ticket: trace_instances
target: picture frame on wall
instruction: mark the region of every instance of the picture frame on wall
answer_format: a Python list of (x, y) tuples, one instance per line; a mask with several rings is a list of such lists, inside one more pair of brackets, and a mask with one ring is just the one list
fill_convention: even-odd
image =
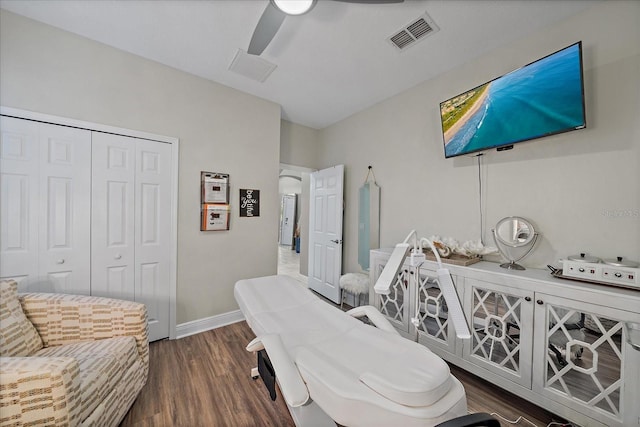
[(260, 217), (260, 190), (254, 189), (240, 189), (240, 217)]
[(229, 204), (229, 175), (223, 173), (209, 172), (201, 171), (201, 203), (208, 203)]
[(201, 231), (212, 231), (229, 230), (230, 206), (222, 204), (202, 204), (201, 223)]
[(223, 173), (201, 171), (201, 208), (200, 231), (214, 231), (229, 230), (230, 226), (230, 214), (229, 195), (230, 189), (229, 178), (229, 174)]

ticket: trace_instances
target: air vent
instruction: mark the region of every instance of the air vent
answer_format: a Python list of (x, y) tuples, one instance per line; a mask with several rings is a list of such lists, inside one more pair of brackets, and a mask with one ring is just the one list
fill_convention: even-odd
[(249, 54), (240, 49), (239, 48), (228, 70), (235, 72), (253, 80), (260, 82), (264, 82), (275, 69), (277, 65), (265, 60), (259, 56)]
[(412, 45), (416, 42), (423, 39), (427, 36), (439, 31), (439, 29), (430, 17), (426, 13), (410, 23), (387, 39), (399, 50), (403, 50)]

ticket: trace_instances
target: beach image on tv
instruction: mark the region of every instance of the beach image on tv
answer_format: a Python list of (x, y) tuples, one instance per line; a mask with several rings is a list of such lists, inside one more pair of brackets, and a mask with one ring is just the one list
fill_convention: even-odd
[(582, 127), (585, 123), (583, 101), (580, 50), (579, 43), (565, 49), (441, 103), (440, 105), (446, 157), (449, 157), (513, 143)]

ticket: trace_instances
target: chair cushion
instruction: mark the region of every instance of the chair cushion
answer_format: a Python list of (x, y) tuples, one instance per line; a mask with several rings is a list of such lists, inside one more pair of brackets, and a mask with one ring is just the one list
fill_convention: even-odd
[(350, 293), (358, 295), (365, 294), (369, 292), (369, 277), (367, 274), (359, 273), (346, 273), (340, 277), (339, 282), (341, 288)]
[(89, 416), (98, 406), (115, 388), (125, 372), (132, 366), (138, 357), (135, 337), (127, 336), (49, 347), (39, 351), (33, 356), (46, 357), (71, 357), (77, 360), (80, 370), (80, 391), (82, 404), (81, 417), (82, 421)]
[(43, 347), (41, 338), (34, 326), (28, 319), (24, 313), (18, 296), (17, 287), (17, 283), (13, 280), (4, 280), (0, 282), (0, 355), (7, 357), (17, 357), (28, 356), (32, 354)]

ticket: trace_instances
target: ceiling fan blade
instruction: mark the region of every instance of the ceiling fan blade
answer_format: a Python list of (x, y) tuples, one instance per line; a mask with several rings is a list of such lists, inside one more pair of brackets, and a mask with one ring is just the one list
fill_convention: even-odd
[(287, 15), (279, 10), (269, 2), (258, 23), (250, 41), (247, 53), (254, 55), (260, 55), (269, 44), (282, 24), (286, 16)]
[(406, 0), (332, 0), (335, 1), (350, 3), (371, 4), (389, 4), (402, 3)]

